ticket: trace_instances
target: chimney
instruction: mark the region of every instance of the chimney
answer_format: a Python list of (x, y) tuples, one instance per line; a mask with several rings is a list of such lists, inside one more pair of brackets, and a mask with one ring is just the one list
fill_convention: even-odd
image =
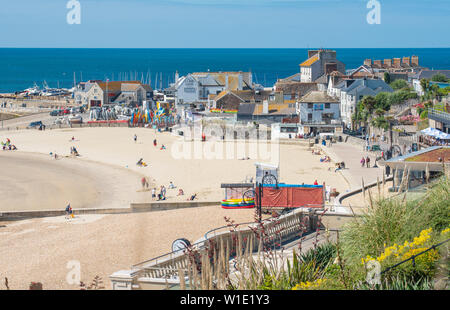
[(364, 61), (364, 65), (367, 66), (371, 67), (372, 65), (372, 60), (371, 59), (367, 59)]
[(403, 57), (402, 62), (404, 64), (408, 66), (409, 66), (411, 65), (410, 61), (410, 57)]
[(309, 50), (308, 53), (308, 59), (317, 54), (319, 54), (319, 51), (317, 50)]
[(401, 58), (394, 58), (393, 61), (393, 66), (397, 68), (401, 67)]
[(381, 60), (374, 60), (373, 64), (375, 65), (373, 66), (376, 66), (380, 68), (382, 67), (382, 63)]
[(411, 66), (416, 67), (420, 66), (419, 65), (419, 57), (417, 56), (412, 56), (411, 59)]
[(384, 59), (384, 65), (388, 67), (392, 67), (392, 59)]

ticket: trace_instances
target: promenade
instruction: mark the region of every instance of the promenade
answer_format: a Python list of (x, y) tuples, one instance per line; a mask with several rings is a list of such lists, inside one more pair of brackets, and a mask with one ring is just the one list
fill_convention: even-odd
[[(368, 152), (363, 150), (363, 146), (342, 142), (338, 143), (333, 143), (331, 147), (321, 145), (322, 150), (330, 157), (333, 162), (345, 162), (345, 169), (341, 170), (335, 173), (341, 173), (347, 182), (350, 190), (352, 190), (362, 187), (362, 179), (366, 185), (367, 184), (377, 181), (377, 176), (381, 181), (382, 179), (384, 171), (384, 167), (380, 166), (377, 168), (373, 168), (377, 154), (373, 152)], [(365, 157), (369, 156), (370, 160), (370, 168), (362, 167), (360, 161), (363, 156)]]

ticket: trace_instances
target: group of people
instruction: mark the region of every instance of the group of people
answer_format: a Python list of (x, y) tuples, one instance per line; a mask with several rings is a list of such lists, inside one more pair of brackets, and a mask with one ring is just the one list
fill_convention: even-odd
[(2, 146), (2, 149), (5, 150), (17, 150), (17, 147), (13, 144), (11, 142), (9, 138), (8, 139), (7, 137), (6, 142), (1, 142)]
[[(160, 187), (159, 193), (157, 193), (157, 189), (156, 187), (152, 188), (152, 199), (158, 198), (157, 199), (158, 201), (167, 199), (166, 195), (167, 191), (166, 187), (162, 184)], [(141, 181), (143, 189), (144, 188), (148, 188), (149, 186), (147, 179), (144, 176)], [(171, 180), (168, 186), (168, 189), (175, 189), (176, 187)], [(183, 189), (179, 188), (177, 196), (182, 196), (185, 194), (184, 193)], [(194, 200), (196, 195), (196, 193), (193, 199), (187, 199), (190, 200)]]
[(371, 161), (369, 156), (364, 157), (364, 155), (360, 161), (361, 165), (361, 167), (365, 167), (370, 168), (370, 161)]
[(419, 136), (419, 142), (426, 144), (430, 146), (449, 146), (450, 144), (450, 140), (444, 140), (429, 136)]

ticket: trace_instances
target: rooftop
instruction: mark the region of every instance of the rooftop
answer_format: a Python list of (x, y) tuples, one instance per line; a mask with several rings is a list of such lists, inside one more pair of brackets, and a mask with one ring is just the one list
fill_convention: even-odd
[(324, 91), (311, 91), (303, 97), (300, 101), (300, 103), (340, 103), (339, 99), (331, 97)]
[(305, 67), (311, 66), (313, 64), (317, 61), (318, 61), (319, 57), (317, 54), (313, 56), (305, 61), (301, 64), (300, 65), (300, 66)]

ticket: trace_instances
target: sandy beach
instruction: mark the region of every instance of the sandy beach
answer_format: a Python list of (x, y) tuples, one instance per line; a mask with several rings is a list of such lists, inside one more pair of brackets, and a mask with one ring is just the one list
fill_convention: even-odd
[[(144, 128), (82, 128), (38, 131), (28, 130), (0, 133), (0, 140), (5, 141), (7, 137), (18, 147), (18, 151), (0, 151), (0, 163), (3, 172), (0, 176), (1, 211), (35, 210), (44, 209), (64, 209), (69, 200), (74, 209), (90, 207), (128, 207), (131, 202), (145, 202), (151, 199), (150, 192), (141, 190), (140, 178), (147, 176), (153, 186), (168, 185), (171, 180), (177, 188), (167, 190), (167, 201), (186, 200), (187, 196), (197, 192), (199, 201), (218, 201), (224, 198), (220, 183), (238, 183), (255, 174), (255, 163), (260, 159), (241, 160), (239, 156), (231, 159), (202, 159), (175, 158), (171, 149), (181, 139), (168, 133), (157, 133), (153, 130)], [(68, 220), (63, 217), (33, 219), (10, 222), (0, 222), (0, 277), (8, 277), (11, 288), (27, 288), (30, 281), (41, 281), (46, 289), (78, 289), (66, 283), (67, 263), (74, 260), (81, 263), (81, 281), (89, 282), (97, 275), (101, 276), (109, 289), (108, 275), (118, 270), (126, 269), (139, 262), (170, 252), (171, 243), (177, 238), (183, 237), (195, 242), (209, 230), (225, 225), (224, 215), (238, 223), (253, 222), (255, 210), (224, 210), (217, 204), (209, 207), (129, 214), (105, 215), (80, 215), (74, 220)], [(319, 155), (312, 155), (307, 146), (295, 144), (279, 144), (280, 166), (280, 183), (311, 184), (316, 180), (342, 192), (348, 190), (349, 186), (340, 173), (334, 173), (334, 163), (321, 163)], [(82, 156), (75, 158), (70, 156), (70, 146), (75, 146)], [(142, 157), (148, 167), (139, 167), (135, 164)], [(49, 156), (50, 152), (59, 154), (60, 159), (56, 160)], [(186, 196), (176, 196), (179, 188), (184, 190)], [(158, 146), (154, 148), (153, 141), (156, 137)], [(138, 137), (136, 142), (132, 139), (135, 133)], [(160, 149), (161, 144), (166, 146), (165, 150)]]

